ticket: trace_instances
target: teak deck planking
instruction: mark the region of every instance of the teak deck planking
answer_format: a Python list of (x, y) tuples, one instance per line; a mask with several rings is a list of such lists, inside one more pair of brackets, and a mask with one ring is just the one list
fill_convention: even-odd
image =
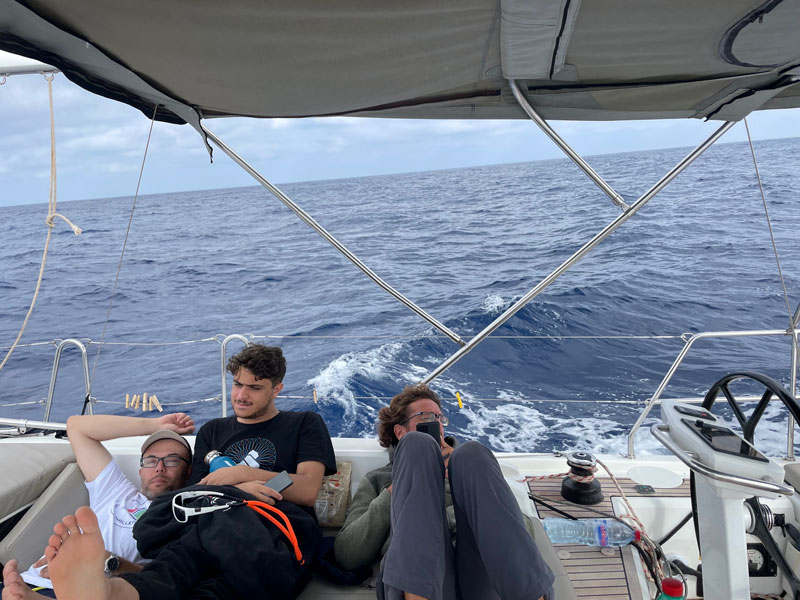
[[(580, 545), (554, 545), (578, 597), (582, 600), (631, 600), (645, 597), (637, 578), (635, 562), (640, 560), (635, 550), (629, 547), (617, 548), (599, 548)], [(564, 500), (560, 494), (562, 478), (555, 478), (528, 481), (531, 493), (578, 518), (603, 518), (590, 509), (612, 514), (611, 497), (621, 495), (609, 477), (599, 477), (605, 499), (601, 503), (587, 507), (571, 503), (565, 506), (558, 504)], [(689, 480), (684, 480), (683, 484), (674, 488), (655, 488), (654, 494), (643, 494), (635, 490), (635, 482), (627, 478), (616, 479), (628, 497), (689, 497)], [(540, 518), (563, 516), (534, 500)]]

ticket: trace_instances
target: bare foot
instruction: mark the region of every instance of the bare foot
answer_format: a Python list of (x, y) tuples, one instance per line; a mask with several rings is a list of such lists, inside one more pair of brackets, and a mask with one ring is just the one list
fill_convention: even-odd
[(2, 600), (37, 600), (45, 597), (32, 591), (19, 574), (17, 561), (12, 559), (5, 566), (3, 570), (3, 576), (4, 586), (2, 594)]
[(111, 596), (110, 580), (104, 574), (105, 547), (95, 514), (87, 507), (80, 507), (74, 515), (68, 515), (54, 529), (54, 535), (45, 551), (51, 579), (58, 600), (110, 600)]
[[(53, 527), (54, 534), (49, 537), (47, 549), (50, 548), (51, 558), (57, 554), (58, 550), (65, 539), (70, 535), (71, 531), (67, 523), (72, 527), (72, 532), (79, 533), (76, 520), (74, 515), (68, 515)], [(48, 563), (47, 551), (46, 550), (44, 560), (40, 559), (35, 566), (39, 563)], [(44, 568), (47, 569), (46, 565)]]

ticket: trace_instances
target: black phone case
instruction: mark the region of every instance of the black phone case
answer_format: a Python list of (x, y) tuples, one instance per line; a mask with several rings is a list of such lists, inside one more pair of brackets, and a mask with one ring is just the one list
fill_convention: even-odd
[(426, 433), (434, 437), (439, 445), (441, 445), (441, 433), (440, 426), (438, 420), (433, 422), (428, 422), (418, 423), (416, 426), (416, 430), (421, 432)]

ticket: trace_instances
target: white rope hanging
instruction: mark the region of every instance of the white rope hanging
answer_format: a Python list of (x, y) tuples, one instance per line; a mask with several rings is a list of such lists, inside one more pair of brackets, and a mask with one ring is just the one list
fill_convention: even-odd
[(53, 97), (53, 88), (52, 83), (54, 78), (53, 74), (45, 73), (44, 76), (48, 83), (50, 115), (50, 125), (51, 147), (50, 156), (51, 160), (48, 214), (45, 220), (48, 230), (38, 277), (33, 297), (28, 311), (25, 317), (20, 330), (14, 342), (0, 365), (0, 370), (5, 366), (16, 347), (24, 332), (35, 306), (41, 286), (50, 242), (55, 225), (54, 221), (56, 217), (60, 218), (68, 224), (76, 235), (81, 235), (81, 229), (75, 225), (66, 217), (56, 211), (56, 154)]

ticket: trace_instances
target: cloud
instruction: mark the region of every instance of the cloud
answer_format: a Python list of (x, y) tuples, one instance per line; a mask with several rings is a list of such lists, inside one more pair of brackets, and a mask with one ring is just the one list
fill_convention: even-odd
[[(563, 155), (532, 122), (516, 121), (370, 119), (350, 117), (298, 119), (255, 119), (233, 118), (209, 119), (206, 125), (265, 176), (277, 183), (440, 169), (556, 158)], [(151, 122), (137, 109), (87, 93), (60, 75), (53, 81), (60, 199), (129, 196), (135, 191), (135, 173), (140, 167)], [(47, 84), (42, 76), (12, 76), (0, 89), (0, 121), (3, 125), (0, 147), (0, 205), (42, 201), (41, 184), (30, 184), (50, 176), (50, 119)], [(212, 165), (201, 137), (192, 127), (158, 123), (153, 127), (142, 193), (153, 193), (253, 185), (254, 181), (216, 148)], [(577, 151), (585, 155), (695, 145), (720, 125), (684, 119), (680, 121), (627, 121), (610, 123), (556, 122), (552, 124)], [(756, 138), (800, 136), (800, 108), (789, 111), (767, 111), (750, 117), (751, 130)], [(738, 126), (724, 137), (727, 142), (744, 139), (744, 127)]]

